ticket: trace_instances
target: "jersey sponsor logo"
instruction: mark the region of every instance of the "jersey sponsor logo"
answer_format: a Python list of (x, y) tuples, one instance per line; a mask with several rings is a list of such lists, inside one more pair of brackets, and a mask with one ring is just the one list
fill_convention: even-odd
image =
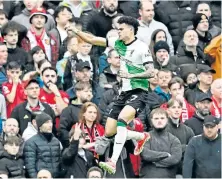
[(5, 94), (10, 93), (10, 92), (7, 86), (3, 86), (3, 90)]
[(46, 100), (45, 96), (43, 96), (42, 95), (41, 100)]

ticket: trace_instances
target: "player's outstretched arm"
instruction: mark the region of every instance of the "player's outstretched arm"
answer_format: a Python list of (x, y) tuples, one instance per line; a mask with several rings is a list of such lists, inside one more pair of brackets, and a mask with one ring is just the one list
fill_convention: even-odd
[(106, 47), (107, 43), (106, 38), (98, 37), (95, 36), (91, 34), (84, 32), (83, 32), (80, 30), (79, 30), (73, 26), (69, 28), (78, 36), (88, 43), (93, 44), (91, 45), (102, 46)]

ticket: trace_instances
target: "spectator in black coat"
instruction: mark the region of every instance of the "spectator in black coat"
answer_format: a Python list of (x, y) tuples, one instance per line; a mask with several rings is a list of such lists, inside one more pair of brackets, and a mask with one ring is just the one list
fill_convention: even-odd
[(68, 148), (66, 149), (65, 150), (62, 155), (62, 159), (63, 167), (64, 167), (66, 171), (65, 178), (86, 178), (88, 169), (93, 166), (95, 165), (95, 163), (93, 153), (85, 149), (84, 150), (85, 140), (85, 136), (81, 129), (81, 124), (77, 124), (70, 132), (70, 144)]
[(187, 149), (185, 153), (183, 167), (183, 178), (221, 178), (221, 134), (218, 134), (219, 128), (218, 123), (218, 119), (217, 119), (213, 116), (210, 115), (204, 118), (204, 125), (202, 126), (203, 130), (203, 134), (192, 138), (187, 147)]
[(196, 136), (202, 134), (203, 130), (203, 124), (205, 116), (209, 115), (210, 113), (211, 104), (212, 100), (209, 95), (202, 93), (204, 94), (200, 94), (196, 99), (195, 108), (196, 106), (196, 111), (192, 118), (186, 120), (184, 124), (191, 128)]
[(192, 20), (194, 13), (195, 15), (195, 10), (197, 2), (193, 1), (177, 1), (173, 0), (175, 1), (161, 1), (156, 5), (155, 12), (155, 19), (165, 24), (168, 28), (173, 40), (174, 50), (176, 51), (177, 48), (181, 39), (182, 39), (183, 35), (186, 30), (187, 27), (192, 24)]
[(40, 93), (40, 89), (38, 81), (34, 79), (30, 79), (25, 86), (25, 91), (24, 91), (27, 96), (27, 101), (16, 106), (13, 110), (11, 114), (11, 118), (13, 118), (17, 120), (19, 124), (19, 134), (22, 135), (24, 131), (27, 127), (28, 126), (28, 122), (31, 122), (32, 113), (37, 113), (37, 114), (43, 111), (48, 114), (50, 115), (53, 120), (53, 130), (54, 134), (56, 134), (55, 123), (55, 114), (53, 110), (48, 104), (40, 102), (38, 98)]
[(78, 82), (75, 87), (76, 93), (76, 98), (74, 98), (70, 100), (70, 104), (63, 110), (60, 117), (59, 136), (61, 142), (64, 148), (68, 147), (69, 145), (69, 132), (74, 124), (79, 122), (79, 113), (82, 106), (85, 102), (87, 102), (91, 101), (92, 97), (92, 91), (90, 83)]
[(139, 6), (139, 0), (131, 1), (126, 0), (122, 0), (117, 2), (119, 3), (118, 9), (120, 12), (127, 16), (130, 16), (136, 18), (136, 19), (139, 18), (139, 12), (138, 14)]
[(198, 37), (197, 33), (193, 30), (187, 30), (184, 35), (183, 39), (180, 44), (177, 50), (177, 54), (174, 56), (170, 58), (170, 63), (171, 63), (179, 67), (185, 64), (193, 64), (191, 65), (202, 64), (209, 65), (209, 66), (214, 62), (213, 58), (207, 55), (205, 55), (198, 45)]
[(20, 149), (20, 139), (16, 136), (10, 136), (12, 137), (8, 137), (4, 143), (4, 150), (5, 150), (4, 154), (0, 160), (0, 165), (4, 170), (8, 172), (8, 177), (11, 178), (22, 178), (25, 176), (24, 167), (24, 162), (21, 153), (19, 153)]
[(2, 36), (3, 36), (7, 46), (8, 52), (8, 58), (7, 63), (11, 62), (12, 61), (16, 61), (25, 68), (26, 63), (27, 65), (28, 59), (28, 53), (23, 49), (17, 46), (17, 45), (19, 38), (19, 31), (20, 25), (15, 22), (11, 21), (12, 22), (9, 22), (2, 27), (1, 32)]
[(49, 115), (43, 112), (42, 113), (37, 115), (36, 117), (36, 121), (38, 128), (38, 134), (37, 134), (25, 142), (24, 150), (25, 162), (25, 168), (26, 166), (28, 176), (32, 178), (36, 178), (38, 173), (41, 169), (45, 169), (49, 170), (54, 178), (58, 178), (60, 175), (60, 167), (59, 169), (61, 155), (60, 154), (61, 151), (60, 144), (59, 140), (52, 135), (52, 127), (53, 129), (52, 119)]
[(195, 101), (198, 95), (202, 93), (209, 94), (207, 95), (212, 96), (210, 88), (213, 81), (213, 74), (217, 73), (215, 71), (215, 70), (206, 65), (197, 65), (197, 73), (198, 83), (196, 83), (194, 87), (187, 90), (186, 89), (185, 96), (185, 97), (190, 104), (194, 105), (195, 103)]
[(149, 140), (145, 143), (144, 148), (141, 154), (141, 170), (140, 177), (143, 178), (174, 178), (176, 177), (177, 165), (181, 160), (182, 154), (182, 147), (180, 142), (179, 139), (167, 131), (166, 128), (168, 120), (168, 116), (166, 111), (162, 109), (158, 108), (151, 112), (150, 116), (153, 128), (154, 128), (150, 133), (149, 131), (150, 136), (151, 136)]

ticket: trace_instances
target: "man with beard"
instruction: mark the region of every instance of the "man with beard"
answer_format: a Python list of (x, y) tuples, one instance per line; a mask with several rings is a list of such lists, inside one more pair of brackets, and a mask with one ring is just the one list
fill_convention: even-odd
[(182, 147), (180, 142), (179, 139), (167, 131), (166, 128), (168, 121), (168, 116), (166, 111), (160, 108), (157, 108), (152, 111), (150, 115), (151, 121), (153, 128), (153, 129), (150, 133), (151, 138), (145, 143), (144, 148), (141, 154), (141, 162), (142, 162), (141, 166), (140, 177), (143, 178), (175, 178), (176, 176), (177, 169), (176, 165), (181, 161), (182, 153)]
[(61, 114), (60, 119), (60, 124), (59, 128), (60, 132), (60, 140), (64, 148), (68, 147), (70, 142), (69, 141), (69, 132), (74, 124), (78, 122), (79, 122), (79, 113), (82, 106), (85, 102), (90, 102), (93, 96), (92, 93), (92, 88), (89, 82), (78, 82), (75, 86), (76, 93), (76, 97), (70, 99), (70, 103), (69, 106), (64, 109)]
[(206, 94), (202, 93), (201, 95), (200, 93), (198, 97), (197, 95), (195, 106), (196, 107), (196, 111), (193, 117), (187, 120), (184, 124), (191, 128), (193, 131), (195, 135), (199, 135), (203, 133), (203, 126), (202, 128), (204, 121), (204, 117), (210, 114), (210, 109), (212, 100), (210, 96)]
[(69, 102), (69, 99), (68, 94), (61, 90), (59, 90), (56, 84), (57, 80), (57, 72), (54, 68), (50, 67), (48, 67), (43, 70), (41, 75), (44, 85), (42, 89), (40, 89), (40, 95), (39, 97), (40, 101), (44, 102), (50, 105), (54, 111), (56, 116), (57, 116), (56, 121), (56, 128), (60, 127), (59, 126), (59, 117), (63, 109), (67, 107)]
[(37, 174), (40, 170), (45, 169), (47, 169), (51, 173), (54, 178), (58, 178), (60, 172), (59, 168), (61, 155), (61, 151), (60, 144), (59, 140), (55, 137), (54, 136), (52, 132), (53, 125), (53, 121), (51, 117), (47, 114), (43, 112), (36, 116), (36, 122), (38, 129), (38, 133), (34, 136), (25, 142), (24, 151), (25, 162), (25, 166), (27, 173), (27, 175), (31, 178), (37, 178)]
[(192, 138), (187, 147), (184, 158), (183, 169), (183, 178), (221, 178), (221, 134), (218, 134), (219, 128), (218, 123), (218, 119), (211, 115), (204, 117), (203, 134), (200, 135)]
[(0, 158), (5, 155), (4, 146), (3, 148), (4, 143), (8, 137), (15, 136), (19, 137), (21, 142), (20, 144), (20, 148), (19, 153), (22, 154), (23, 148), (23, 141), (21, 137), (18, 133), (19, 133), (19, 125), (16, 119), (12, 118), (8, 118), (5, 122), (3, 128), (3, 132), (1, 136), (0, 137)]
[[(24, 131), (27, 127), (29, 122), (33, 121), (32, 120), (33, 113), (37, 114), (43, 111), (48, 114), (53, 118), (51, 119), (55, 119), (55, 115), (53, 110), (52, 109), (49, 105), (45, 103), (41, 103), (38, 98), (39, 98), (40, 91), (40, 87), (38, 81), (34, 79), (29, 80), (24, 86), (25, 90), (24, 89), (24, 93), (27, 97), (27, 101), (16, 106), (13, 110), (11, 114), (11, 118), (13, 118), (17, 120), (19, 124), (20, 127), (19, 134), (22, 135)], [(53, 127), (55, 126), (54, 124)]]

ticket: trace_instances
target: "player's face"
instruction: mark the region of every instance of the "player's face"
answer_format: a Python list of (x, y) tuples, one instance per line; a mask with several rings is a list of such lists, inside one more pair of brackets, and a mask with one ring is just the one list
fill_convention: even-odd
[(28, 85), (25, 90), (25, 94), (26, 94), (28, 98), (33, 99), (38, 99), (38, 98), (40, 94), (40, 89), (39, 85), (35, 83), (31, 83), (30, 85), (29, 83), (29, 87)]
[(203, 32), (207, 32), (209, 29), (209, 22), (206, 18), (205, 20), (201, 20), (198, 25), (197, 28), (199, 31)]
[(10, 119), (6, 121), (3, 129), (4, 133), (8, 136), (15, 136), (17, 135), (19, 131), (18, 122), (15, 120)]
[(42, 80), (43, 80), (45, 86), (47, 87), (49, 83), (51, 83), (55, 84), (57, 81), (57, 75), (55, 71), (50, 69), (46, 70), (45, 70), (42, 76)]
[(217, 137), (218, 131), (218, 125), (213, 126), (211, 125), (204, 125), (203, 129), (204, 133), (205, 136), (210, 139), (215, 139), (216, 135)]
[(5, 37), (4, 35), (4, 38), (8, 44), (12, 45), (16, 45), (18, 41), (18, 32), (16, 31), (9, 31)]
[(35, 15), (32, 17), (32, 21), (31, 21), (35, 28), (38, 29), (42, 29), (44, 26), (46, 22), (46, 20), (45, 16), (41, 15)]
[(167, 124), (168, 120), (165, 114), (154, 114), (151, 120), (154, 128), (159, 129), (160, 129), (164, 128)]
[(182, 106), (180, 106), (180, 105), (176, 100), (173, 105), (170, 107), (169, 107), (167, 111), (168, 111), (168, 115), (173, 119), (179, 119), (181, 115), (182, 111)]
[(128, 26), (129, 25), (122, 23), (124, 24), (119, 24), (118, 28), (119, 40), (125, 41), (128, 40), (131, 35), (132, 31), (132, 27)]
[(79, 95), (80, 100), (81, 98), (82, 103), (88, 102), (91, 101), (91, 100), (93, 96), (92, 92), (92, 88), (86, 88), (84, 89), (77, 94), (78, 95)]
[(79, 42), (79, 46), (78, 51), (83, 55), (88, 55), (90, 53), (92, 46), (91, 44), (84, 42), (80, 43)]
[(185, 32), (184, 37), (184, 43), (188, 46), (197, 46), (199, 40), (198, 37), (197, 33), (193, 30), (188, 30), (190, 31)]
[(40, 131), (43, 132), (48, 133), (52, 133), (52, 126), (53, 128), (52, 120), (50, 120), (46, 121), (41, 127), (40, 125)]
[(96, 120), (97, 116), (97, 110), (94, 106), (90, 106), (85, 110), (87, 111), (83, 114), (83, 118), (84, 117), (86, 121), (93, 122)]
[(172, 85), (171, 84), (170, 91), (170, 92), (172, 96), (172, 98), (176, 98), (178, 96), (184, 96), (184, 87), (179, 84), (180, 83), (176, 83)]

